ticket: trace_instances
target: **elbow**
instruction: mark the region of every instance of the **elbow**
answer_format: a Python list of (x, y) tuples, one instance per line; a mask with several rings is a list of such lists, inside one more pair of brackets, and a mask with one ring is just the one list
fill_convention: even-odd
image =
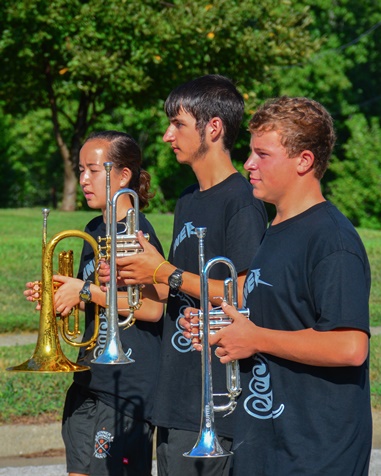
[(361, 332), (356, 334), (353, 339), (348, 343), (345, 354), (346, 365), (358, 367), (364, 364), (368, 356), (369, 352), (369, 340), (368, 336), (365, 332)]
[(150, 321), (155, 323), (160, 321), (163, 316), (164, 310), (164, 306), (161, 304), (159, 304), (151, 315), (151, 317)]
[(352, 356), (350, 356), (349, 360), (348, 365), (352, 366), (359, 367), (365, 362), (368, 356), (368, 350), (360, 350), (356, 352), (353, 352)]
[(150, 321), (156, 323), (160, 321), (163, 316), (163, 313), (162, 313), (160, 314), (159, 314), (155, 316), (152, 317), (152, 319), (150, 319)]
[(367, 357), (367, 354), (361, 353), (355, 353), (352, 355), (347, 355), (343, 360), (342, 364), (343, 366), (347, 366), (360, 367), (365, 361)]

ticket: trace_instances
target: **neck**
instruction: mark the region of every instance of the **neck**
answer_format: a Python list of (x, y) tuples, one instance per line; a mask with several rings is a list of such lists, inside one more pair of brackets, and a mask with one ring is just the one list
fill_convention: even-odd
[(315, 193), (311, 193), (307, 195), (301, 200), (293, 200), (288, 204), (284, 202), (281, 204), (276, 205), (276, 215), (272, 223), (274, 225), (278, 224), (284, 221), (294, 217), (302, 213), (312, 207), (316, 205), (325, 201), (324, 197), (319, 188), (319, 191)]
[[(130, 195), (126, 193), (119, 195), (116, 205), (116, 213), (117, 221), (120, 221), (125, 219), (127, 212), (130, 208), (133, 208), (132, 200)], [(106, 206), (103, 210), (102, 208), (103, 221), (106, 222)], [(110, 219), (112, 218), (110, 215)], [(110, 212), (111, 214), (111, 209)]]
[(224, 152), (220, 152), (215, 154), (210, 153), (196, 161), (196, 162), (192, 164), (192, 169), (197, 178), (201, 191), (204, 191), (220, 183), (237, 171), (231, 161), (230, 154)]

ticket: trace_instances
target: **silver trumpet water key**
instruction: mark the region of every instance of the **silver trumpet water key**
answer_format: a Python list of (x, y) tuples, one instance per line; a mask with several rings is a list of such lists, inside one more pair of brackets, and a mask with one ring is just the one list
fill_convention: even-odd
[[(231, 319), (220, 309), (215, 308), (209, 311), (209, 290), (208, 281), (211, 268), (218, 263), (222, 263), (229, 267), (230, 277), (225, 280), (224, 287), (224, 300), (237, 308), (237, 273), (232, 261), (224, 257), (217, 257), (210, 259), (205, 265), (204, 246), (204, 239), (206, 235), (206, 227), (196, 228), (196, 234), (199, 240), (200, 295), (200, 309), (196, 316), (198, 316), (198, 324), (192, 324), (192, 335), (199, 337), (202, 345), (201, 355), (202, 365), (202, 383), (201, 422), (199, 435), (195, 445), (189, 452), (183, 454), (187, 457), (201, 457), (206, 458), (231, 456), (231, 452), (225, 450), (220, 444), (215, 430), (214, 417), (214, 412), (227, 412), (224, 417), (233, 412), (237, 404), (236, 400), (241, 392), (240, 381), (239, 361), (233, 361), (226, 364), (226, 373), (227, 393), (221, 394), (213, 394), (212, 382), (211, 351), (209, 343), (209, 334), (214, 333), (226, 326), (231, 324)], [(224, 397), (228, 399), (228, 403), (218, 406), (214, 405), (214, 397)], [(237, 309), (244, 317), (249, 317), (249, 309)]]

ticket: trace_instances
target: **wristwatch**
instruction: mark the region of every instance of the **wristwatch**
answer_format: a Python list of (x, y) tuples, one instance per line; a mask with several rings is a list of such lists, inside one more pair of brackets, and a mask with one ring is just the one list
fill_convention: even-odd
[(168, 283), (170, 288), (170, 295), (173, 296), (177, 293), (183, 282), (182, 275), (184, 271), (180, 269), (176, 269), (169, 277), (168, 279)]
[(79, 293), (80, 300), (85, 303), (87, 303), (91, 302), (92, 295), (90, 289), (90, 284), (92, 284), (92, 281), (88, 280), (84, 283), (84, 285), (80, 292)]

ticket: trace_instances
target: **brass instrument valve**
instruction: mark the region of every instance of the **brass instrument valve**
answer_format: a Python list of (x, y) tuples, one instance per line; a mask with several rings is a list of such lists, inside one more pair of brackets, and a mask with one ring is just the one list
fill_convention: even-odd
[(98, 261), (105, 260), (109, 263), (111, 256), (111, 236), (107, 235), (109, 236), (103, 237), (98, 237), (98, 244), (99, 242), (98, 249)]

